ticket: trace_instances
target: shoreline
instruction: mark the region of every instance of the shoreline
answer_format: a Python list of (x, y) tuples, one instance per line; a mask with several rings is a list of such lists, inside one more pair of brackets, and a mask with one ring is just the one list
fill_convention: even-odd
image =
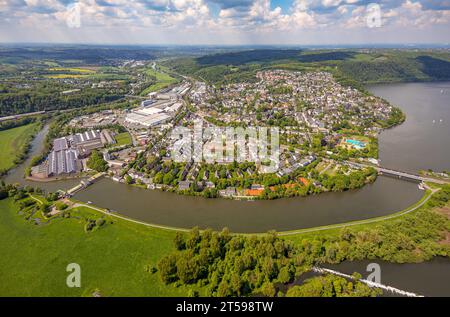
[[(423, 196), (418, 201), (402, 210), (393, 212), (393, 213), (383, 216), (334, 224), (294, 230), (280, 231), (276, 231), (278, 235), (283, 236), (302, 235), (300, 234), (311, 233), (330, 230), (347, 227), (369, 224), (388, 220), (398, 218), (409, 213), (413, 212), (423, 206), (434, 194), (440, 190), (440, 188), (432, 188), (427, 190)], [(120, 211), (107, 211), (109, 209), (86, 203), (73, 198), (69, 198), (75, 205), (71, 208), (81, 207), (85, 207), (103, 214), (149, 227), (181, 232), (188, 232), (192, 228), (183, 228), (172, 226), (156, 224), (131, 218), (120, 213)], [(234, 235), (263, 235), (268, 232), (248, 233), (244, 232), (233, 232)], [(199, 231), (203, 231), (206, 229), (202, 229)]]
[(25, 180), (31, 181), (39, 183), (47, 183), (60, 181), (77, 179), (81, 179), (89, 177), (90, 176), (77, 175), (75, 176), (67, 176), (59, 178), (60, 177), (41, 178), (30, 176), (25, 177)]

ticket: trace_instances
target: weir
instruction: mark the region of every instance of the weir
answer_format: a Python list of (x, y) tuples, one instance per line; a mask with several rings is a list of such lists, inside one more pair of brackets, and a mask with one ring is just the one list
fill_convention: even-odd
[[(409, 297), (423, 297), (425, 296), (421, 295), (415, 293), (402, 290), (394, 287), (371, 281), (364, 279), (359, 279), (360, 282), (364, 283), (370, 287), (373, 287), (382, 289), (392, 293), (401, 295)], [(343, 277), (347, 279), (351, 279), (354, 280), (353, 276), (329, 269), (316, 267), (313, 267), (312, 270), (314, 272), (324, 274), (322, 273), (327, 273)]]
[(83, 180), (77, 185), (72, 188), (71, 188), (65, 192), (66, 195), (70, 197), (74, 195), (80, 191), (86, 188), (92, 184), (97, 180), (101, 178), (101, 177), (105, 175), (105, 173), (101, 172), (103, 173), (98, 173), (94, 175), (88, 179), (87, 180)]

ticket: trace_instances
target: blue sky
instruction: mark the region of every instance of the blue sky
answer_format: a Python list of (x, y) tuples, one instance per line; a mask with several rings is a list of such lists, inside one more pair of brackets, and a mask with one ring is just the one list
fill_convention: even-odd
[(47, 42), (70, 43), (139, 44), (228, 44), (294, 44), (298, 45), (404, 43), (450, 43), (450, 0), (261, 0), (82, 0), (0, 0), (0, 42)]

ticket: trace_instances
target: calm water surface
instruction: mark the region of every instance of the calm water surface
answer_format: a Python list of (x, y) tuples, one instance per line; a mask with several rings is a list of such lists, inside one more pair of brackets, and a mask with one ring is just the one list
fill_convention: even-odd
[(134, 219), (138, 219), (153, 223), (177, 227), (190, 228), (194, 226), (205, 228), (221, 229), (227, 227), (234, 232), (265, 232), (272, 229), (279, 231), (298, 229), (368, 218), (389, 214), (402, 209), (416, 202), (424, 193), (417, 189), (417, 184), (386, 177), (379, 177), (376, 182), (358, 190), (341, 193), (327, 193), (314, 196), (274, 200), (270, 201), (240, 201), (224, 199), (207, 199), (189, 196), (183, 196), (156, 190), (148, 190), (135, 187), (105, 179), (77, 194), (75, 198), (84, 201), (91, 201), (96, 205), (102, 206), (119, 212)]
[(401, 108), (406, 114), (406, 121), (401, 125), (381, 133), (379, 140), (379, 147), (381, 163), (385, 167), (415, 172), (421, 169), (432, 169), (436, 171), (450, 170), (450, 82), (442, 83), (417, 83), (378, 85), (368, 87), (372, 93), (385, 99)]
[(387, 285), (403, 290), (413, 292), (420, 295), (427, 296), (450, 296), (450, 258), (434, 258), (433, 260), (421, 263), (399, 264), (376, 260), (369, 260), (350, 262), (346, 262), (336, 265), (325, 265), (325, 267), (347, 274), (351, 274), (354, 272), (359, 272), (366, 279), (371, 272), (366, 271), (368, 263), (376, 263), (380, 265), (381, 273), (381, 283)]

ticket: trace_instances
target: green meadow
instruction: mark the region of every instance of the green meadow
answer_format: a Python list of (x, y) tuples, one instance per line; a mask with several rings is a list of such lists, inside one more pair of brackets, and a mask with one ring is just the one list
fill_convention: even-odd
[(0, 131), (0, 170), (7, 170), (15, 166), (14, 160), (18, 157), (18, 154), (22, 154), (22, 149), (26, 146), (30, 139), (36, 132), (37, 124), (33, 123), (34, 124), (30, 124), (6, 130)]
[[(37, 226), (32, 218), (25, 220), (25, 216), (20, 214), (17, 206), (11, 198), (0, 201), (0, 236), (3, 240), (0, 244), (0, 277), (1, 281), (0, 296), (92, 296), (94, 291), (100, 292), (101, 296), (185, 296), (188, 292), (187, 288), (182, 286), (164, 285), (161, 281), (158, 272), (152, 274), (149, 270), (160, 258), (174, 250), (173, 239), (175, 232), (160, 229), (156, 229), (110, 217), (104, 215), (106, 223), (90, 232), (85, 231), (86, 219), (97, 219), (103, 216), (86, 208), (80, 208), (70, 211), (71, 218), (58, 217), (48, 220), (44, 220)], [(72, 288), (66, 287), (66, 279), (69, 274), (66, 270), (68, 263), (78, 263), (81, 268), (81, 288)]]
[(146, 95), (152, 92), (158, 91), (169, 86), (169, 85), (173, 84), (177, 82), (177, 79), (176, 79), (165, 73), (156, 71), (152, 69), (148, 69), (145, 73), (149, 76), (155, 77), (156, 81), (156, 82), (148, 87), (144, 90), (142, 91), (141, 95)]

